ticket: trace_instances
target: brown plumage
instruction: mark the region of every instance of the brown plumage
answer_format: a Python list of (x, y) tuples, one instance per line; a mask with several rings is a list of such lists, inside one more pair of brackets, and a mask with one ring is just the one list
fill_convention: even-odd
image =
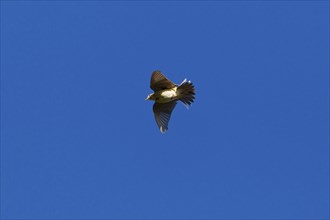
[(195, 96), (195, 89), (193, 85), (190, 81), (185, 80), (179, 85), (174, 84), (174, 83), (166, 78), (160, 71), (157, 70), (152, 73), (150, 84), (150, 88), (155, 92), (147, 96), (146, 100), (154, 100), (155, 102), (153, 108), (153, 110), (156, 122), (161, 132), (164, 133), (168, 129), (168, 125), (172, 112), (176, 105), (178, 100), (182, 102), (187, 108), (194, 102)]

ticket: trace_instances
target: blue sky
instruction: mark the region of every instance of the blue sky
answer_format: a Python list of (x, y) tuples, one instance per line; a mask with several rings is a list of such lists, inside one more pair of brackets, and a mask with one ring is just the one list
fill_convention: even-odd
[[(246, 1), (173, 1), (167, 2), (135, 1), (1, 1), (1, 219), (29, 218), (34, 219), (121, 219), (125, 218), (200, 219), (329, 219), (329, 1)], [(188, 111), (180, 103), (174, 110), (167, 134), (161, 135), (152, 114), (152, 102), (144, 100), (151, 91), (149, 87), (151, 72), (160, 69), (168, 78), (177, 83), (188, 77), (196, 86), (196, 101)]]

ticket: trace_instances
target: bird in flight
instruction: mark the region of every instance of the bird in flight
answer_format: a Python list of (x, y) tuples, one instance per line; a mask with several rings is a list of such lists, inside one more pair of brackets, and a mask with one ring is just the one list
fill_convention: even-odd
[(186, 79), (179, 85), (175, 84), (164, 76), (160, 71), (157, 70), (152, 73), (150, 84), (150, 88), (155, 92), (149, 95), (145, 100), (151, 100), (155, 101), (153, 106), (153, 110), (156, 122), (159, 128), (161, 133), (165, 133), (168, 128), (169, 121), (171, 116), (171, 114), (177, 103), (177, 101), (181, 101), (187, 108), (194, 102), (195, 96), (195, 89), (192, 83)]

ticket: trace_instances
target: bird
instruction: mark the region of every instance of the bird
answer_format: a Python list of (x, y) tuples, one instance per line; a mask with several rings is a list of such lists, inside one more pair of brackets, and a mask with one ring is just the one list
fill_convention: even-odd
[(195, 88), (191, 81), (187, 81), (185, 78), (180, 85), (177, 85), (165, 77), (163, 73), (158, 70), (154, 70), (152, 74), (150, 82), (150, 88), (155, 92), (150, 94), (149, 94), (145, 100), (150, 100), (155, 101), (153, 107), (153, 111), (156, 122), (159, 128), (161, 133), (164, 134), (168, 130), (168, 126), (171, 115), (178, 101), (181, 101), (188, 109), (190, 105), (194, 102), (195, 96)]

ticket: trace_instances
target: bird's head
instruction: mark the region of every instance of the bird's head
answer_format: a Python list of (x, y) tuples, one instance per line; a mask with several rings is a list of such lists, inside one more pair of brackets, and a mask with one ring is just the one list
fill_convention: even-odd
[(150, 94), (149, 94), (145, 100), (155, 100), (155, 98), (154, 93)]

